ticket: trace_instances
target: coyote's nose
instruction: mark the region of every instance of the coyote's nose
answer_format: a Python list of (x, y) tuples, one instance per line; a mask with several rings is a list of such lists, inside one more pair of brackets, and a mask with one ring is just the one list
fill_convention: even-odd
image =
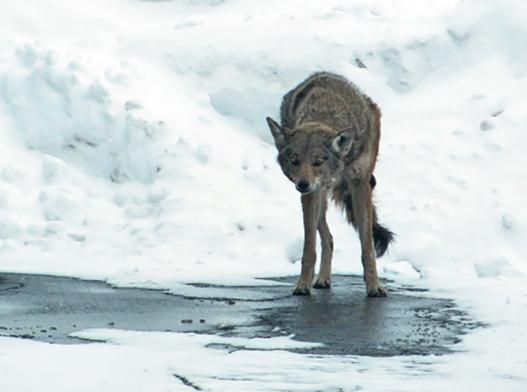
[(310, 186), (309, 182), (308, 182), (304, 180), (301, 180), (297, 183), (296, 188), (297, 190), (302, 193), (306, 193), (309, 190)]

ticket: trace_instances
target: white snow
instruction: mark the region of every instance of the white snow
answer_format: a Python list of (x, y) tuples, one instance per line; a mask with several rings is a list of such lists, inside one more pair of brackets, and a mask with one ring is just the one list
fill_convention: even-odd
[[(442, 391), (447, 390), (522, 391), (522, 379), (503, 372), (495, 366), (495, 359), (502, 360), (511, 372), (521, 372), (523, 368), (510, 359), (485, 357), (480, 351), (439, 357), (414, 356), (381, 358), (350, 356), (339, 357), (297, 354), (284, 350), (290, 348), (310, 347), (310, 344), (296, 342), (288, 337), (267, 339), (245, 339), (193, 334), (107, 330), (81, 331), (74, 336), (110, 343), (94, 343), (86, 345), (54, 345), (9, 338), (0, 338), (1, 349), (0, 364), (6, 377), (0, 378), (0, 388), (7, 391), (103, 391), (192, 391), (191, 386), (185, 386), (180, 377), (202, 390), (251, 392), (256, 391), (402, 391)], [(519, 354), (519, 349), (510, 354)], [(484, 338), (493, 338), (488, 334)]]
[[(56, 274), (106, 280), (118, 285), (168, 288), (175, 292), (189, 292), (188, 282), (252, 285), (256, 278), (298, 273), (302, 233), (298, 196), (279, 170), (264, 116), (277, 116), (281, 96), (313, 71), (324, 69), (348, 76), (378, 103), (383, 111), (383, 133), (377, 170), (376, 199), (381, 220), (397, 233), (397, 241), (378, 266), (384, 276), (430, 288), (433, 294), (455, 298), (458, 304), (490, 327), (466, 336), (460, 353), (439, 358), (346, 359), (344, 363), (282, 352), (238, 351), (221, 367), (227, 354), (207, 348), (198, 337), (125, 333), (117, 346), (100, 344), (64, 347), (9, 339), (0, 340), (1, 380), (13, 390), (38, 390), (24, 374), (36, 374), (34, 383), (61, 375), (66, 383), (87, 379), (85, 390), (141, 390), (141, 381), (157, 387), (149, 390), (189, 390), (169, 375), (185, 355), (200, 355), (199, 366), (217, 366), (226, 371), (247, 371), (254, 383), (228, 383), (185, 368), (208, 388), (235, 390), (293, 390), (290, 384), (258, 377), (252, 372), (262, 360), (268, 373), (313, 381), (319, 390), (352, 390), (359, 384), (367, 390), (439, 390), (443, 388), (524, 391), (527, 387), (526, 334), (527, 310), (527, 210), (524, 205), (527, 183), (525, 166), (527, 65), (526, 4), (510, 0), (386, 1), (277, 1), (208, 0), (160, 1), (120, 0), (111, 1), (4, 0), (0, 10), (0, 271)], [(334, 267), (335, 273), (361, 273), (358, 240), (338, 211), (332, 210), (329, 217), (336, 244)], [(108, 364), (124, 361), (120, 370), (107, 375), (110, 384), (99, 384), (74, 368), (79, 357), (88, 369), (97, 369), (102, 353), (108, 353)], [(72, 372), (65, 376), (42, 358), (51, 356)], [(146, 375), (140, 370), (151, 358), (155, 371)], [(170, 341), (160, 354), (150, 343)], [(188, 340), (189, 350), (170, 350)], [(405, 367), (409, 361), (418, 362), (414, 371)]]

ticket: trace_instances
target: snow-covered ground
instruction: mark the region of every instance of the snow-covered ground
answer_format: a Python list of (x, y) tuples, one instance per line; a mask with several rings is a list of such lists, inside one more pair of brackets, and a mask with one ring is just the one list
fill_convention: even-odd
[[(372, 1), (112, 0), (71, 1), (55, 0), (3, 0), (0, 9), (0, 271), (45, 273), (104, 279), (115, 284), (183, 290), (182, 282), (249, 284), (256, 278), (298, 273), (302, 233), (298, 196), (279, 169), (264, 117), (277, 114), (281, 96), (313, 71), (326, 69), (348, 76), (379, 104), (383, 112), (383, 131), (377, 174), (376, 198), (381, 218), (397, 235), (397, 242), (379, 263), (382, 276), (428, 287), (434, 294), (453, 298), (476, 319), (490, 325), (467, 336), (459, 346), (462, 352), (437, 358), (315, 358), (279, 351), (240, 351), (230, 354), (205, 347), (215, 337), (107, 331), (85, 331), (86, 336), (106, 338), (117, 343), (67, 347), (0, 338), (0, 389), (13, 391), (60, 390), (145, 391), (192, 390), (171, 374), (177, 373), (211, 390), (402, 390), (527, 390), (527, 283), (526, 132), (527, 50), (527, 5), (513, 0)], [(329, 216), (336, 243), (335, 273), (361, 273), (357, 237), (336, 210)], [(266, 342), (267, 347), (282, 347), (286, 342)]]

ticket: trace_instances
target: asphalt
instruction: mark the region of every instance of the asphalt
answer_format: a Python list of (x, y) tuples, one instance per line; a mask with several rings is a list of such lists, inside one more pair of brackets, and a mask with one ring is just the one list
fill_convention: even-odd
[[(32, 339), (53, 343), (70, 344), (90, 342), (69, 336), (74, 332), (89, 328), (109, 328), (151, 331), (214, 333), (228, 336), (263, 337), (294, 334), (297, 340), (324, 343), (322, 347), (302, 351), (314, 354), (385, 356), (402, 355), (438, 355), (454, 351), (463, 334), (482, 325), (471, 319), (449, 299), (433, 298), (426, 291), (397, 286), (392, 282), (385, 282), (391, 294), (386, 298), (366, 298), (362, 278), (355, 276), (335, 276), (331, 290), (314, 290), (312, 295), (307, 297), (291, 296), (288, 283), (293, 284), (295, 277), (278, 278), (277, 285), (244, 287), (193, 285), (190, 296), (168, 294), (162, 291), (131, 288), (116, 288), (103, 282), (52, 276), (0, 273), (0, 335)], [(235, 351), (241, 347), (219, 347)]]

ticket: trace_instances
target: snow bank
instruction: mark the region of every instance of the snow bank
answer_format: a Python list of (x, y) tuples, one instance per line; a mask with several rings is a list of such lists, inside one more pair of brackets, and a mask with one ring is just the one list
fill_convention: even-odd
[[(79, 14), (72, 5), (37, 2), (12, 7), (2, 26), (7, 39), (0, 47), (0, 118), (3, 136), (0, 247), (3, 270), (44, 272), (110, 279), (120, 284), (156, 282), (167, 287), (171, 281), (250, 282), (252, 277), (296, 273), (301, 231), (297, 197), (277, 167), (264, 116), (276, 114), (281, 95), (312, 71), (324, 68), (347, 75), (378, 101), (384, 112), (377, 198), (382, 218), (398, 235), (398, 242), (380, 264), (406, 262), (423, 277), (463, 285), (468, 279), (525, 274), (523, 258), (527, 216), (520, 202), (525, 175), (521, 165), (522, 92), (525, 86), (525, 54), (517, 49), (526, 38), (521, 26), (522, 8), (510, 2), (497, 5), (489, 1), (475, 8), (469, 3), (428, 1), (419, 5), (387, 2), (310, 2), (298, 13), (299, 2), (265, 4), (232, 2), (197, 3), (121, 1), (98, 13), (105, 3), (96, 1)], [(335, 211), (331, 217), (336, 239), (336, 272), (360, 272), (356, 237)]]

